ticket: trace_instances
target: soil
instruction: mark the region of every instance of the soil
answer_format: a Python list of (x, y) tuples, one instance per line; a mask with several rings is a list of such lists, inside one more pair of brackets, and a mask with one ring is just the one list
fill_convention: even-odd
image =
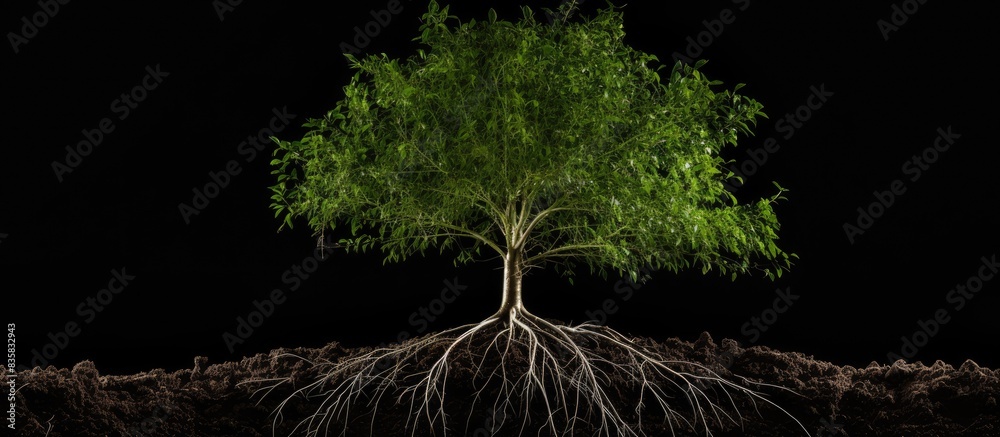
[[(799, 420), (805, 429), (773, 406), (741, 396), (732, 398), (739, 414), (734, 421), (710, 421), (712, 436), (1000, 436), (1000, 371), (966, 361), (957, 368), (939, 361), (930, 366), (899, 361), (890, 366), (873, 363), (863, 368), (840, 366), (798, 353), (787, 353), (760, 346), (743, 348), (729, 338), (717, 343), (705, 332), (693, 343), (671, 338), (661, 342), (642, 337), (633, 340), (669, 358), (701, 364), (736, 382), (741, 377), (788, 389), (749, 385)], [(204, 357), (194, 358), (194, 368), (167, 373), (160, 369), (128, 376), (102, 376), (92, 362), (82, 361), (70, 369), (49, 367), (24, 371), (18, 375), (17, 418), (18, 434), (36, 436), (281, 436), (289, 434), (295, 424), (317, 409), (317, 402), (292, 401), (283, 410), (283, 420), (276, 427), (272, 410), (292, 391), (283, 387), (265, 396), (253, 390), (261, 385), (238, 384), (247, 380), (290, 376), (297, 387), (316, 379), (317, 369), (294, 355), (311, 360), (335, 360), (371, 349), (346, 349), (333, 342), (322, 349), (282, 349), (230, 362), (209, 365)], [(528, 423), (512, 413), (493, 413), (492, 401), (484, 401), (474, 408), (467, 403), (477, 377), (470, 369), (471, 351), (456, 356), (448, 382), (447, 410), (455, 412), (449, 420), (449, 435), (485, 436), (494, 435), (552, 435), (549, 431), (535, 429), (544, 419), (532, 413)], [(363, 414), (364, 403), (356, 405), (358, 416), (347, 424), (346, 435), (432, 435), (424, 426), (411, 433), (409, 404), (395, 405), (390, 398), (379, 404), (377, 417)], [(628, 381), (618, 380), (609, 385), (622, 413), (635, 411), (636, 395)], [(668, 426), (649, 404), (641, 422), (647, 435), (672, 435)], [(582, 423), (576, 426), (574, 435), (592, 436), (594, 431)], [(694, 431), (677, 430), (677, 435), (707, 435), (704, 427)], [(539, 412), (538, 398), (525, 404), (530, 411)], [(329, 435), (339, 435), (345, 424), (330, 429)], [(691, 410), (679, 397), (677, 411)], [(520, 369), (511, 359), (509, 372)], [(436, 354), (430, 350), (417, 364)]]

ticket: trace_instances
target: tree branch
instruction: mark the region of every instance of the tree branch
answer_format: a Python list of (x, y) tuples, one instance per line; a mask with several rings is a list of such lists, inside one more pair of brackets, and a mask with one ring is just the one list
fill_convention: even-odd
[[(600, 248), (605, 247), (605, 245), (593, 244), (580, 244), (578, 245), (568, 245), (550, 249), (546, 251), (532, 256), (524, 260), (525, 263), (531, 263), (553, 257), (564, 252), (570, 252), (575, 250), (593, 248)], [(579, 253), (572, 253), (560, 255), (565, 257), (574, 256), (585, 256), (586, 252), (581, 252)]]

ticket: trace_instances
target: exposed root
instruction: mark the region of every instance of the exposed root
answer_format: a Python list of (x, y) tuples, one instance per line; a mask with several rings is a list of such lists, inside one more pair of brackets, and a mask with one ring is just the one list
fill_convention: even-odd
[[(713, 427), (740, 426), (742, 419), (734, 394), (746, 396), (756, 410), (758, 400), (774, 407), (795, 420), (805, 435), (809, 434), (799, 421), (759, 392), (726, 379), (698, 363), (667, 360), (609, 328), (591, 324), (572, 327), (554, 324), (520, 309), (514, 309), (505, 317), (492, 317), (477, 324), (463, 326), (338, 361), (310, 363), (320, 378), (298, 389), (290, 377), (251, 381), (265, 384), (254, 393), (265, 392), (264, 396), (283, 386), (291, 384), (293, 391), (275, 409), (274, 430), (283, 420), (282, 410), (297, 396), (316, 403), (315, 412), (296, 424), (290, 434), (327, 435), (335, 425), (343, 436), (353, 416), (371, 415), (370, 429), (374, 429), (380, 406), (388, 399), (410, 408), (405, 430), (411, 435), (469, 434), (469, 419), (463, 430), (456, 431), (451, 423), (456, 409), (468, 410), (470, 419), (477, 406), (504, 413), (494, 429), (505, 427), (520, 434), (581, 435), (645, 435), (643, 419), (656, 418), (674, 434), (686, 430), (712, 435)], [(462, 369), (461, 378), (471, 378), (475, 390), (466, 394), (456, 389), (446, 395), (450, 372)], [(634, 409), (621, 409), (623, 399), (636, 400)], [(741, 381), (746, 384), (783, 389), (772, 385)], [(461, 365), (451, 369), (461, 359)]]

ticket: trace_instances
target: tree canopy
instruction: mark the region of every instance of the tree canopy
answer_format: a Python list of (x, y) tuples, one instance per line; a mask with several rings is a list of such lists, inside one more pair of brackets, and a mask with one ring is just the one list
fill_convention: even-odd
[(348, 250), (383, 249), (387, 261), (398, 261), (431, 248), (454, 251), (456, 265), (476, 259), (484, 249), (502, 257), (516, 251), (526, 269), (550, 264), (571, 280), (577, 262), (606, 277), (609, 269), (636, 279), (642, 266), (675, 271), (694, 267), (733, 275), (758, 270), (773, 278), (791, 265), (791, 256), (777, 246), (779, 223), (772, 207), (785, 190), (777, 185), (775, 196), (743, 204), (722, 185), (733, 176), (719, 152), (753, 131), (758, 118), (765, 117), (760, 103), (739, 93), (742, 83), (728, 91), (699, 72), (703, 63), (666, 67), (654, 56), (626, 45), (622, 13), (609, 6), (592, 16), (569, 19), (539, 21), (527, 6), (518, 22), (500, 20), (492, 9), (485, 21), (461, 21), (432, 0), (422, 19), (418, 41), (421, 48), (408, 59), (393, 59), (384, 54), (358, 58), (346, 55), (355, 73), (337, 106), (321, 117), (307, 120), (303, 138), (292, 141), (275, 139), (273, 208), (288, 227), (300, 216), (319, 234), (349, 224), (352, 237), (340, 240)]

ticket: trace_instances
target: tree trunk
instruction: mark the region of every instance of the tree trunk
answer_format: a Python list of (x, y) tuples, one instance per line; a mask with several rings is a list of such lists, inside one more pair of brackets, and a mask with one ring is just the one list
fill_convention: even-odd
[(521, 254), (519, 250), (509, 250), (504, 262), (504, 278), (503, 297), (499, 311), (496, 313), (496, 317), (507, 320), (512, 310), (524, 311), (521, 297), (522, 273), (522, 265)]

